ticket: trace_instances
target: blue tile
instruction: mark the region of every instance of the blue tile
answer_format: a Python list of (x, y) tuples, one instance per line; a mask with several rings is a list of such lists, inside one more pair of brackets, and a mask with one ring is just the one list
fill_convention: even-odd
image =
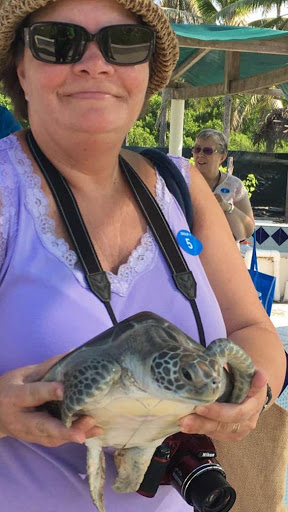
[(272, 237), (274, 240), (279, 246), (283, 244), (288, 239), (288, 235), (284, 229), (280, 228), (278, 230), (273, 233)]
[(260, 245), (265, 242), (270, 235), (267, 233), (265, 229), (261, 226), (261, 227), (257, 229), (256, 234), (256, 239), (258, 244)]

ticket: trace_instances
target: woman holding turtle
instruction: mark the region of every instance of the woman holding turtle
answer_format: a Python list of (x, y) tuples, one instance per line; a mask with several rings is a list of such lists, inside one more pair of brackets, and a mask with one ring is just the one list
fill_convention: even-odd
[[(126, 179), (119, 154), (132, 166), (160, 205), (164, 215), (182, 246), (181, 231), (189, 231), (185, 216), (150, 161), (135, 153), (120, 150), (127, 132), (137, 119), (145, 101), (167, 84), (178, 57), (176, 38), (161, 8), (149, 0), (0, 0), (0, 79), (13, 101), (16, 114), (29, 120), (31, 131), (18, 132), (0, 141), (0, 317), (1, 333), (0, 356), (0, 486), (2, 500), (9, 512), (95, 511), (90, 498), (86, 478), (84, 441), (99, 434), (100, 430), (91, 418), (84, 416), (67, 429), (58, 420), (35, 408), (45, 402), (61, 399), (63, 389), (59, 383), (39, 382), (58, 357), (112, 326), (112, 321), (102, 301), (91, 292), (76, 253), (76, 249), (36, 157), (39, 147), (44, 155), (45, 167), (52, 165), (63, 178), (76, 201), (91, 241), (111, 288), (111, 306), (117, 322), (141, 311), (149, 310), (167, 319), (199, 342), (197, 326), (189, 303), (177, 289), (161, 253)], [(242, 439), (254, 428), (267, 398), (267, 380), (271, 386), (274, 400), (281, 390), (285, 371), (284, 351), (274, 328), (261, 306), (221, 209), (211, 198), (211, 191), (198, 171), (188, 167), (184, 159), (180, 167), (190, 187), (194, 210), (194, 232), (188, 238), (200, 240), (204, 250), (195, 254), (182, 247), (183, 255), (197, 282), (197, 301), (207, 344), (216, 338), (228, 336), (251, 356), (257, 369), (246, 401), (240, 405), (216, 403), (183, 419), (179, 428), (185, 432), (206, 434), (220, 440)], [(113, 464), (108, 455), (107, 510), (131, 512), (137, 510), (182, 512), (192, 510), (170, 486), (162, 486), (153, 501), (134, 493), (119, 495), (112, 492)], [(214, 255), (220, 230), (221, 246)]]

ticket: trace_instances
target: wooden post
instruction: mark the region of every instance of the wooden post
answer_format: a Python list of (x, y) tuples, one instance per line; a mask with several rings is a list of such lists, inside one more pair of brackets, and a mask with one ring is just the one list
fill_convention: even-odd
[(287, 170), (286, 177), (286, 195), (285, 208), (284, 217), (285, 223), (288, 223), (288, 172)]
[(159, 118), (159, 146), (161, 147), (165, 147), (166, 145), (167, 120), (167, 106), (170, 96), (166, 88), (162, 92), (161, 110)]

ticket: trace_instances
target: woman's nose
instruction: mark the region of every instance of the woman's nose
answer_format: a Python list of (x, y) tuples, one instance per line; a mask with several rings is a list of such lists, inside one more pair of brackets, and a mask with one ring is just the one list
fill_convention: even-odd
[(114, 68), (112, 64), (108, 63), (103, 56), (101, 52), (97, 43), (93, 41), (87, 44), (83, 55), (81, 60), (73, 64), (75, 72), (85, 72), (91, 74), (106, 73), (110, 74), (114, 72)]

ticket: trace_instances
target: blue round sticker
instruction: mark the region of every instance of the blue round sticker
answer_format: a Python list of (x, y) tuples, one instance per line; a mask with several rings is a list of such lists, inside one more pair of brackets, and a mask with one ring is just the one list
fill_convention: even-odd
[(186, 230), (180, 230), (178, 233), (176, 238), (179, 245), (183, 250), (189, 254), (194, 255), (199, 255), (201, 252), (203, 248), (202, 244), (196, 237), (192, 235), (192, 233)]
[(222, 188), (221, 187), (220, 192), (227, 194), (230, 192), (230, 189), (226, 188)]

